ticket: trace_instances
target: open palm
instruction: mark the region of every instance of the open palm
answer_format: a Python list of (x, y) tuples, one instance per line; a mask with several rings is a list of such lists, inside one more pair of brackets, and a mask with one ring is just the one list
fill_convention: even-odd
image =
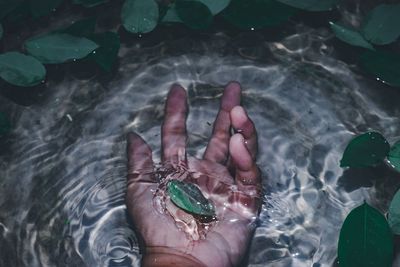
[[(183, 166), (188, 176), (177, 175), (176, 179), (185, 179), (198, 185), (205, 196), (214, 203), (218, 221), (212, 225), (203, 237), (197, 240), (192, 238), (186, 233), (177, 227), (173, 218), (160, 212), (155, 208), (154, 195), (159, 186), (155, 175), (151, 149), (139, 135), (131, 132), (128, 136), (128, 185), (126, 201), (129, 213), (133, 220), (137, 231), (144, 243), (146, 261), (152, 263), (151, 254), (156, 253), (171, 255), (171, 260), (175, 256), (187, 256), (198, 261), (199, 265), (214, 267), (234, 266), (238, 264), (246, 250), (252, 233), (253, 228), (251, 224), (257, 216), (260, 205), (260, 177), (258, 169), (255, 163), (255, 157), (257, 150), (257, 139), (255, 127), (240, 104), (241, 91), (239, 83), (232, 82), (226, 86), (221, 102), (220, 110), (215, 121), (213, 133), (203, 158), (186, 157), (186, 117), (188, 112), (186, 91), (178, 85), (172, 86), (167, 99), (165, 110), (165, 118), (162, 130), (162, 160), (165, 166), (169, 166), (173, 169), (178, 169)], [(231, 136), (231, 128), (235, 129), (237, 133)], [(175, 207), (176, 213), (183, 212), (179, 208)]]

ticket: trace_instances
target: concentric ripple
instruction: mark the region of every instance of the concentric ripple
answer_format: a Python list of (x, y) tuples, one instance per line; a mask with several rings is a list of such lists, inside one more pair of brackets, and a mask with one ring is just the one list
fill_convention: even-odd
[(13, 118), (14, 130), (0, 146), (0, 266), (140, 266), (140, 254), (138, 242), (124, 205), (126, 166), (126, 133), (133, 131), (140, 133), (153, 149), (154, 161), (160, 161), (160, 126), (162, 122), (164, 100), (169, 87), (178, 82), (188, 89), (190, 112), (187, 122), (189, 134), (188, 153), (201, 157), (211, 132), (223, 86), (231, 80), (240, 81), (243, 87), (243, 104), (256, 125), (259, 136), (259, 151), (258, 164), (262, 170), (265, 189), (265, 202), (250, 250), (249, 266), (298, 267), (330, 267), (335, 263), (337, 241), (341, 224), (350, 210), (366, 200), (385, 212), (389, 201), (399, 185), (399, 175), (386, 167), (380, 167), (368, 170), (345, 171), (339, 167), (339, 161), (346, 144), (354, 135), (370, 129), (378, 130), (392, 142), (400, 137), (400, 108), (396, 99), (400, 99), (400, 91), (380, 85), (360, 76), (354, 68), (337, 59), (326, 32), (304, 29), (280, 42), (268, 42), (258, 36), (251, 45), (241, 46), (240, 35), (235, 39), (219, 33), (194, 42), (185, 37), (145, 47), (136, 44), (121, 49), (119, 73), (106, 82), (95, 79), (77, 79), (69, 73), (63, 82), (49, 82), (50, 89), (40, 103), (27, 107), (19, 106), (0, 96), (0, 104), (9, 111)]

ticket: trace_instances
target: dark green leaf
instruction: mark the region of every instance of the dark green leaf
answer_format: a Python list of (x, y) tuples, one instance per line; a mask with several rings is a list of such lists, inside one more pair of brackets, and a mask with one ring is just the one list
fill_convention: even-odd
[(9, 120), (5, 114), (0, 112), (0, 136), (7, 134), (9, 132), (11, 128), (11, 124)]
[(29, 0), (31, 13), (33, 16), (34, 17), (40, 17), (48, 14), (54, 9), (58, 7), (64, 0)]
[[(397, 170), (400, 171), (400, 140), (399, 140), (392, 146), (389, 153), (388, 158), (389, 163)], [(400, 209), (399, 212), (400, 214)]]
[(57, 32), (61, 33), (65, 33), (76, 36), (81, 37), (87, 37), (93, 34), (95, 30), (96, 22), (96, 18), (92, 17), (93, 18), (89, 18), (77, 21), (68, 27)]
[(232, 24), (240, 28), (249, 29), (253, 28), (256, 29), (262, 28), (268, 26), (274, 26), (279, 24), (285, 21), (297, 11), (294, 8), (272, 0), (232, 0), (231, 4), (222, 12), (224, 18)]
[(43, 65), (37, 60), (31, 56), (27, 56), (18, 52), (8, 52), (0, 55), (0, 77), (6, 81), (14, 85), (21, 86), (33, 86), (39, 84), (45, 77), (46, 71)]
[(361, 65), (364, 69), (377, 77), (377, 79), (392, 86), (400, 87), (400, 55), (388, 52), (380, 51), (365, 51), (361, 56), (360, 61)]
[(162, 19), (162, 22), (172, 22), (183, 23), (183, 22), (178, 15), (176, 9), (176, 7), (175, 2), (168, 7), (168, 8), (166, 13)]
[(0, 20), (2, 19), (11, 12), (23, 2), (23, 0), (0, 0)]
[(212, 22), (213, 18), (211, 13), (207, 6), (198, 1), (182, 0), (176, 0), (176, 11), (179, 17), (184, 23), (187, 26), (193, 29), (204, 29), (210, 26)]
[(207, 6), (210, 11), (213, 14), (211, 15), (215, 15), (219, 13), (228, 6), (231, 0), (217, 0), (219, 1), (213, 0), (197, 0), (197, 1), (202, 3)]
[(120, 42), (119, 35), (113, 32), (106, 32), (104, 33), (96, 34), (91, 36), (90, 39), (97, 43), (100, 47), (95, 50), (89, 57), (96, 61), (100, 66), (104, 70), (110, 72), (118, 56), (118, 52), (120, 47)]
[(195, 185), (191, 183), (185, 183), (181, 181), (177, 180), (170, 180), (167, 185), (167, 192), (170, 197), (172, 202), (180, 208), (194, 214), (209, 216), (215, 216), (215, 211), (214, 206), (205, 198), (199, 188)]
[(330, 22), (331, 27), (337, 38), (351, 45), (358, 46), (369, 49), (374, 50), (373, 46), (364, 39), (363, 37), (357, 30), (351, 29), (336, 23)]
[(122, 8), (121, 16), (123, 27), (128, 31), (134, 33), (146, 33), (151, 31), (157, 26), (159, 14), (158, 4), (153, 0), (126, 0)]
[(388, 217), (388, 222), (393, 233), (397, 235), (400, 235), (400, 190), (398, 190), (392, 200), (389, 208)]
[(380, 45), (388, 44), (396, 40), (400, 35), (400, 4), (396, 4), (390, 5), (382, 4), (373, 9), (368, 15), (364, 23), (362, 28), (362, 32), (365, 38), (375, 44)]
[(390, 146), (384, 137), (380, 133), (374, 132), (368, 132), (358, 136), (351, 140), (347, 146), (345, 150), (342, 158), (340, 164), (341, 167), (364, 167), (373, 166), (381, 162), (389, 154)]
[(49, 35), (43, 36), (31, 39), (25, 42), (25, 49), (32, 55), (39, 59), (41, 62), (49, 64), (61, 63), (65, 62), (69, 60), (73, 60), (80, 59), (86, 56), (97, 48), (98, 48), (98, 45), (92, 41), (86, 38), (82, 37), (77, 37), (67, 34), (53, 34)]
[(79, 4), (89, 8), (92, 7), (102, 4), (106, 2), (108, 2), (108, 0), (74, 0), (73, 3), (75, 4)]
[(330, 10), (337, 4), (338, 0), (276, 0), (278, 1), (293, 7), (309, 11), (325, 11)]
[(393, 237), (389, 226), (384, 216), (378, 211), (365, 203), (364, 204), (352, 210), (343, 223), (340, 233), (338, 248), (339, 267), (392, 267), (393, 249)]

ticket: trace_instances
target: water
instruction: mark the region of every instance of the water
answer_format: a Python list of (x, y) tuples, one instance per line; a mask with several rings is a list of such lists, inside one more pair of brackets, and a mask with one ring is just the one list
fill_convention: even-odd
[(299, 25), (295, 33), (278, 42), (267, 41), (256, 32), (246, 33), (231, 37), (223, 33), (209, 34), (195, 40), (188, 37), (148, 44), (137, 41), (123, 46), (120, 52), (119, 70), (114, 76), (104, 77), (77, 75), (73, 71), (67, 72), (62, 80), (49, 79), (48, 88), (38, 95), (34, 104), (27, 106), (18, 105), (0, 95), (0, 107), (11, 115), (14, 128), (8, 137), (0, 141), (0, 266), (139, 266), (140, 256), (137, 240), (124, 205), (126, 168), (126, 133), (133, 131), (140, 133), (153, 149), (154, 161), (160, 162), (160, 128), (163, 118), (163, 105), (170, 84), (178, 82), (188, 89), (190, 112), (187, 122), (189, 135), (188, 154), (201, 157), (212, 130), (212, 123), (216, 115), (223, 85), (232, 80), (240, 81), (243, 87), (243, 104), (258, 128), (259, 140), (258, 163), (263, 173), (263, 184), (265, 188), (265, 202), (249, 252), (249, 266), (298, 267), (334, 267), (339, 230), (344, 219), (350, 210), (365, 200), (383, 212), (387, 211), (388, 203), (399, 185), (399, 174), (384, 166), (362, 170), (344, 170), (338, 166), (345, 146), (353, 136), (370, 129), (381, 132), (392, 143), (399, 138), (400, 122), (399, 91), (362, 76), (356, 66), (347, 64), (340, 60), (331, 40), (333, 36), (326, 30), (314, 30)]

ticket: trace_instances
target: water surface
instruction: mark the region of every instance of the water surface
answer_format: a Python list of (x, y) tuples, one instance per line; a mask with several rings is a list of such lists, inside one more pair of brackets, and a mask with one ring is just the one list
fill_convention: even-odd
[(118, 72), (109, 77), (77, 75), (76, 71), (67, 72), (62, 79), (49, 79), (46, 89), (33, 104), (26, 106), (17, 104), (0, 95), (0, 107), (10, 114), (14, 127), (12, 132), (0, 142), (0, 266), (140, 266), (140, 256), (137, 241), (124, 204), (126, 165), (126, 132), (138, 131), (152, 147), (155, 161), (160, 161), (160, 127), (162, 122), (165, 97), (171, 84), (178, 82), (188, 89), (190, 112), (187, 122), (189, 136), (188, 153), (201, 157), (211, 133), (223, 86), (231, 80), (238, 80), (243, 86), (243, 104), (256, 125), (259, 136), (259, 150), (258, 163), (263, 173), (265, 200), (259, 223), (249, 251), (249, 266), (288, 267), (330, 267), (334, 265), (339, 232), (342, 222), (350, 210), (365, 200), (383, 212), (387, 211), (388, 203), (399, 185), (399, 175), (385, 166), (361, 170), (344, 170), (338, 166), (345, 146), (353, 136), (368, 130), (380, 131), (392, 143), (400, 137), (400, 108), (398, 104), (400, 92), (361, 75), (358, 67), (342, 62), (331, 42), (333, 37), (326, 29), (314, 30), (299, 25), (295, 32), (278, 42), (266, 41), (264, 36), (253, 32), (243, 33), (233, 37), (223, 33), (205, 35), (195, 40), (186, 36), (146, 45), (141, 42), (127, 43), (121, 48)]

